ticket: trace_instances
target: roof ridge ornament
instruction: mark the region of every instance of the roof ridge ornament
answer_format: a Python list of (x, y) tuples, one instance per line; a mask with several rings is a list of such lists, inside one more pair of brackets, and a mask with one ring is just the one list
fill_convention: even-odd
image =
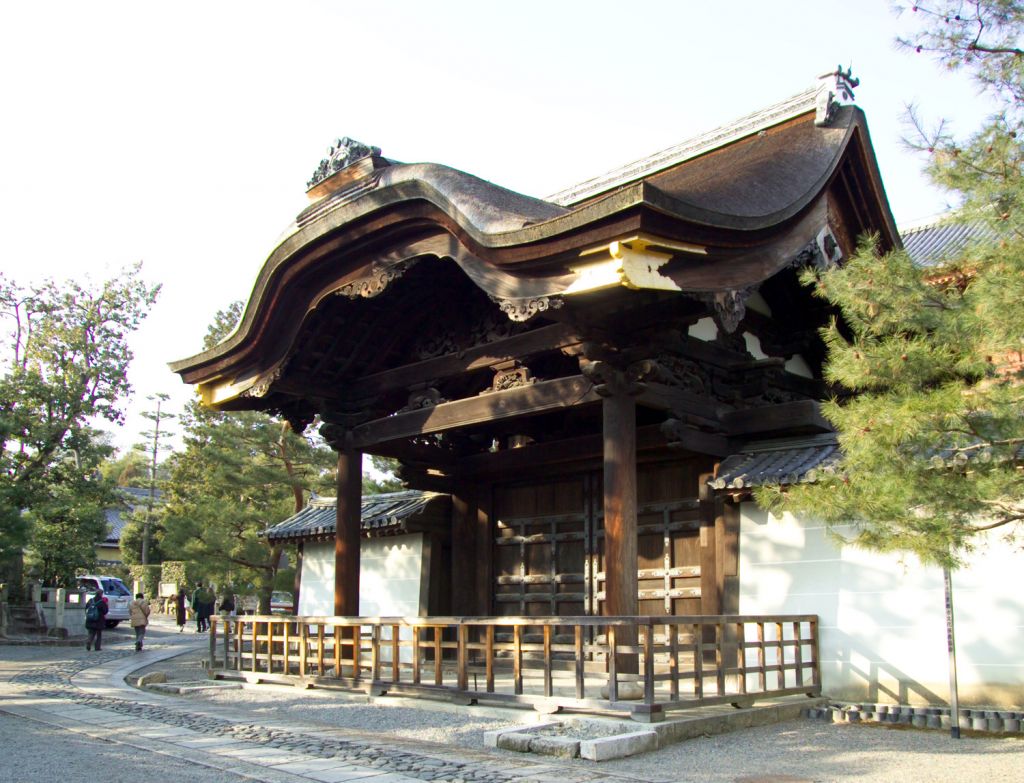
[(307, 189), (312, 189), (338, 172), (351, 166), (361, 160), (371, 157), (379, 157), (381, 153), (381, 148), (370, 146), (347, 137), (343, 137), (336, 140), (328, 150), (328, 157), (321, 160), (320, 164), (307, 184)]
[(823, 82), (819, 87), (816, 99), (816, 107), (815, 126), (824, 127), (829, 125), (840, 105), (840, 101), (851, 102), (855, 99), (853, 89), (859, 86), (860, 80), (852, 76), (852, 65), (844, 71), (840, 64), (834, 72), (826, 73), (818, 78)]

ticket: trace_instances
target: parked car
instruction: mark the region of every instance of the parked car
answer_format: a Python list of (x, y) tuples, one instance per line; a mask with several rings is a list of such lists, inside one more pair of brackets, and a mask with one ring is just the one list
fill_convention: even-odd
[(82, 603), (88, 600), (96, 593), (97, 589), (102, 589), (108, 601), (108, 611), (105, 624), (107, 628), (114, 628), (122, 621), (129, 620), (129, 605), (132, 597), (130, 591), (118, 577), (104, 575), (86, 575), (77, 578), (77, 587), (79, 594), (83, 596)]
[(270, 609), (272, 614), (282, 614), (291, 615), (295, 614), (294, 598), (292, 594), (285, 591), (273, 591), (271, 598)]

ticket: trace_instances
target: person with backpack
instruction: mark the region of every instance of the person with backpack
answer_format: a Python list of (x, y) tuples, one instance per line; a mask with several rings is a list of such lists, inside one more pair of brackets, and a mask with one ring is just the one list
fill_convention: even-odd
[(144, 597), (144, 593), (138, 593), (130, 604), (129, 609), (130, 622), (134, 630), (136, 639), (135, 646), (135, 651), (141, 651), (143, 647), (143, 641), (146, 631), (151, 610), (150, 604)]
[(102, 634), (106, 622), (105, 618), (109, 610), (108, 602), (102, 590), (98, 588), (95, 593), (85, 605), (85, 626), (88, 632), (88, 637), (86, 645), (86, 650), (91, 650), (94, 644), (96, 652), (101, 650)]

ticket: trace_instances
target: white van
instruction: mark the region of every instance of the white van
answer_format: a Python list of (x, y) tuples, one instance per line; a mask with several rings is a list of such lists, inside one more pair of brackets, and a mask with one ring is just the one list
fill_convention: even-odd
[(132, 598), (131, 592), (119, 578), (106, 575), (85, 575), (77, 578), (77, 591), (84, 596), (81, 600), (83, 603), (91, 598), (100, 587), (108, 600), (108, 613), (106, 617), (106, 628), (114, 628), (122, 621), (129, 620), (129, 605)]

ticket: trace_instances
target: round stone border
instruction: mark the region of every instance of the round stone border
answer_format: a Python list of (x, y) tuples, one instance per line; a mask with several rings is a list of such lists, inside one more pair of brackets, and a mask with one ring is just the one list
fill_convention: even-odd
[[(808, 708), (801, 711), (805, 718), (836, 723), (867, 723), (909, 726), (924, 729), (951, 729), (950, 708), (942, 706), (915, 706), (874, 703), (834, 703), (822, 708)], [(1024, 712), (991, 708), (963, 708), (959, 710), (960, 729), (991, 733), (1010, 734), (1024, 733)]]

